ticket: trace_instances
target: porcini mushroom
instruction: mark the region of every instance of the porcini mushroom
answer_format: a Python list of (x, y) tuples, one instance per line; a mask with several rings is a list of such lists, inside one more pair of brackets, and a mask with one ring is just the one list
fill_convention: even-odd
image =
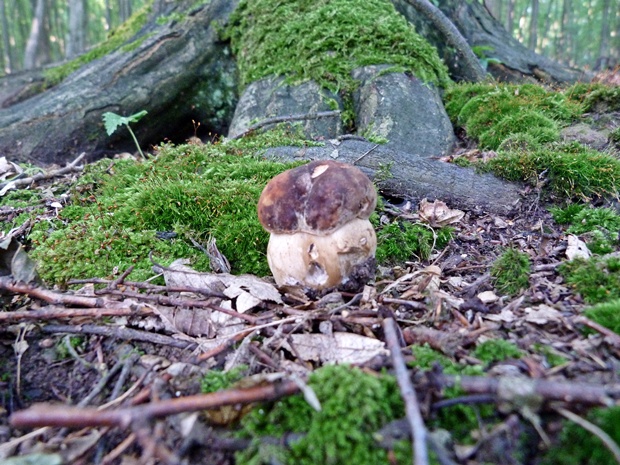
[(376, 205), (376, 192), (372, 183), (366, 175), (356, 167), (340, 162), (327, 160), (313, 162), (286, 171), (273, 178), (264, 189), (258, 202), (258, 217), (264, 228), (271, 233), (267, 251), (268, 262), (277, 285), (299, 285), (303, 287), (318, 290), (335, 287), (360, 279), (360, 272), (367, 279), (375, 270), (376, 234), (368, 219)]

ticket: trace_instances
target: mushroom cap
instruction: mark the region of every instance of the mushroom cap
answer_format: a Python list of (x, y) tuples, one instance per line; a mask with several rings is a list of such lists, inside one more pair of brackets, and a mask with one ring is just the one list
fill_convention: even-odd
[(259, 220), (265, 229), (272, 233), (281, 234), (289, 234), (303, 232), (320, 235), (329, 234), (354, 219), (368, 219), (375, 208), (377, 199), (374, 186), (368, 177), (355, 166), (331, 160), (318, 160), (286, 171), (274, 177), (263, 190), (258, 203), (258, 214)]

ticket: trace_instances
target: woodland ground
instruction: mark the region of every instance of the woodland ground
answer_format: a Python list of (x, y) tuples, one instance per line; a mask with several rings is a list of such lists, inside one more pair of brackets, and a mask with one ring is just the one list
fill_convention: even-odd
[[(34, 452), (58, 452), (70, 463), (174, 463), (184, 452), (189, 463), (234, 464), (234, 450), (248, 447), (247, 442), (229, 439), (225, 432), (239, 430), (237, 420), (201, 416), (200, 423), (221, 425), (205, 432), (196, 425), (184, 431), (177, 416), (167, 416), (148, 424), (132, 423), (132, 429), (111, 428), (79, 419), (72, 429), (52, 428), (20, 444), (15, 440), (33, 427), (15, 428), (8, 423), (11, 415), (38, 402), (98, 406), (119, 397), (119, 408), (199, 393), (204, 387), (203, 374), (246, 364), (244, 375), (290, 372), (302, 377), (331, 360), (341, 360), (349, 352), (336, 345), (317, 356), (290, 342), (293, 335), (331, 337), (337, 332), (364, 337), (355, 352), (368, 356), (358, 364), (368, 373), (392, 372), (394, 360), (385, 350), (376, 350), (373, 341), (386, 341), (385, 320), (395, 318), (405, 347), (401, 350), (412, 371), (425, 420), (431, 429), (443, 428), (451, 432), (457, 455), (436, 459), (441, 463), (555, 463), (550, 452), (567, 427), (557, 408), (565, 408), (583, 416), (595, 405), (619, 395), (620, 335), (602, 328), (586, 331), (591, 322), (581, 315), (587, 304), (558, 270), (566, 260), (568, 228), (555, 222), (535, 188), (524, 188), (524, 200), (518, 210), (506, 216), (468, 213), (454, 225), (453, 238), (444, 249), (435, 249), (428, 260), (411, 260), (381, 268), (377, 282), (358, 295), (335, 292), (312, 300), (291, 290), (282, 294), (283, 304), (265, 299), (239, 322), (235, 333), (224, 336), (211, 327), (211, 337), (221, 341), (200, 347), (204, 341), (189, 334), (196, 321), (180, 330), (170, 313), (186, 308), (218, 315), (215, 293), (180, 293), (182, 289), (134, 282), (120, 270), (114, 280), (102, 280), (99, 275), (70, 289), (38, 290), (23, 285), (4, 290), (5, 306), (0, 334), (0, 450), (4, 456)], [(508, 292), (491, 272), (494, 262), (509, 248), (525, 253), (530, 262), (527, 280), (523, 288)], [(548, 382), (544, 391), (534, 395), (505, 394), (501, 403), (492, 381), (514, 376)], [(478, 374), (481, 385), (448, 395), (441, 385), (433, 385), (443, 368), (445, 374)], [(389, 219), (421, 220), (415, 208), (387, 205), (382, 215)], [(406, 454), (392, 442), (382, 442), (391, 463), (407, 463)], [(75, 182), (75, 172), (34, 185), (37, 190)], [(441, 404), (451, 397), (452, 403), (467, 410), (466, 414)], [(241, 403), (268, 398), (251, 392)], [(43, 426), (51, 420), (44, 414), (30, 426)], [(353, 411), (365, 404), (363, 392), (351, 407)], [(11, 221), (9, 209), (2, 211), (5, 221)], [(569, 389), (584, 383), (577, 395)], [(536, 397), (538, 405), (523, 405)], [(424, 343), (431, 349), (419, 352)]]

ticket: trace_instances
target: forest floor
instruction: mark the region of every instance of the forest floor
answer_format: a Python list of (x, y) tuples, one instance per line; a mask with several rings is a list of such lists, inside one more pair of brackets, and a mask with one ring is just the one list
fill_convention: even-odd
[[(65, 289), (44, 289), (3, 280), (5, 307), (0, 316), (0, 459), (33, 453), (48, 454), (37, 463), (235, 463), (234, 452), (249, 445), (225, 433), (239, 428), (240, 406), (292, 395), (301, 389), (310, 400), (313, 396), (303, 380), (310, 372), (330, 363), (349, 363), (363, 368), (364, 373), (394, 372), (401, 362), (388, 349), (398, 346), (414, 382), (424, 422), (434, 431), (447, 426), (437, 420), (437, 412), (446, 406), (450, 375), (476, 373), (478, 377), (462, 381), (460, 394), (451, 396), (450, 403), (471, 409), (474, 420), (466, 424), (467, 434), (452, 434), (452, 446), (434, 444), (438, 463), (540, 463), (566, 426), (567, 409), (582, 419), (591, 408), (619, 403), (620, 395), (620, 336), (582, 316), (587, 306), (558, 270), (567, 261), (568, 237), (564, 226), (557, 225), (535, 192), (528, 192), (517, 212), (503, 216), (468, 212), (454, 227), (453, 238), (444, 249), (434, 251), (429, 260), (407, 262), (380, 268), (380, 279), (357, 294), (334, 292), (311, 299), (291, 288), (275, 294), (255, 281), (239, 282), (232, 276), (214, 286), (206, 275), (186, 277), (167, 285), (131, 281), (131, 273), (108, 281), (96, 276)], [(529, 257), (529, 277), (524, 288), (511, 294), (503, 292), (490, 270), (500, 255), (510, 247)], [(205, 388), (204, 375), (217, 369), (229, 371), (244, 364), (244, 387), (212, 389), (216, 393), (190, 398)], [(418, 211), (391, 206), (385, 215), (418, 221)], [(426, 345), (437, 360), (423, 367), (421, 353), (410, 348)], [(252, 303), (244, 305), (240, 296), (223, 295), (231, 288), (243, 289)], [(393, 464), (397, 462), (392, 442), (381, 442)], [(400, 423), (396, 437), (406, 437), (408, 425)], [(71, 181), (73, 174), (39, 184)], [(162, 272), (183, 275), (185, 270), (166, 268)], [(212, 413), (191, 416), (190, 412), (203, 412), (208, 405)], [(49, 403), (35, 410), (25, 410), (37, 403)], [(505, 381), (514, 389), (497, 387)], [(477, 405), (492, 406), (485, 413)], [(245, 313), (235, 313), (243, 305)]]

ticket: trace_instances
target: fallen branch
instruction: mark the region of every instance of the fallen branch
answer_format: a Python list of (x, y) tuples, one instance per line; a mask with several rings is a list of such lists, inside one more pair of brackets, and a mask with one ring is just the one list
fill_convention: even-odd
[(222, 407), (228, 405), (243, 405), (258, 402), (275, 400), (298, 392), (299, 388), (296, 382), (287, 380), (277, 383), (245, 389), (231, 389), (208, 394), (195, 395), (160, 401), (138, 406), (105, 411), (101, 411), (94, 408), (83, 408), (42, 404), (35, 405), (25, 410), (19, 411), (10, 416), (10, 422), (12, 426), (18, 428), (47, 426), (62, 427), (95, 427), (102, 426), (117, 427), (123, 429), (143, 424), (151, 419), (187, 412), (192, 412)]
[(383, 322), (383, 327), (386, 343), (390, 351), (397, 379), (405, 405), (405, 411), (408, 422), (412, 432), (413, 439), (412, 443), (414, 460), (414, 465), (428, 465), (427, 433), (422, 416), (415, 389), (412, 383), (401, 352), (401, 346), (397, 334), (397, 326), (393, 318), (386, 318)]
[(49, 179), (63, 175), (73, 171), (81, 171), (82, 167), (76, 165), (85, 157), (86, 153), (82, 152), (79, 156), (65, 167), (57, 170), (37, 174), (31, 177), (21, 178), (0, 183), (0, 190), (4, 189), (9, 186), (12, 188), (19, 188), (24, 187), (39, 181)]

